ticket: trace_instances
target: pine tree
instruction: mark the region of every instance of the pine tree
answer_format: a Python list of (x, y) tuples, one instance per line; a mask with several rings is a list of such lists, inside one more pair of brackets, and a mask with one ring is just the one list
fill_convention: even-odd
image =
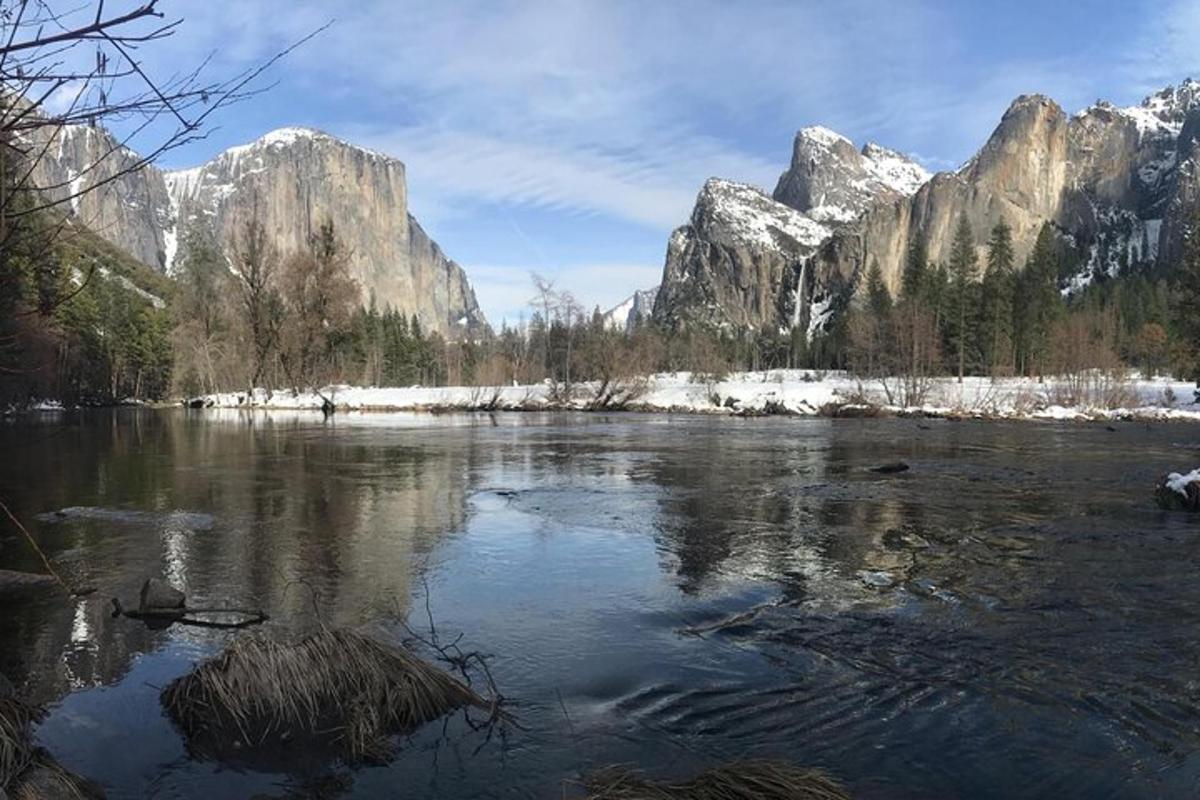
[(972, 339), (971, 332), (975, 322), (974, 291), (976, 281), (977, 261), (973, 232), (965, 214), (960, 219), (954, 238), (949, 266), (951, 303), (951, 341), (957, 353), (958, 382), (962, 382), (964, 376), (968, 343)]
[(927, 243), (925, 237), (919, 233), (911, 242), (908, 249), (902, 280), (901, 296), (906, 299), (916, 299), (925, 291), (927, 284), (928, 260)]
[(1179, 338), (1184, 350), (1186, 365), (1190, 372), (1189, 378), (1195, 381), (1200, 392), (1200, 204), (1193, 209), (1181, 260), (1175, 270), (1171, 308), (1174, 331)]
[(1018, 278), (1014, 301), (1013, 325), (1018, 367), (1023, 374), (1041, 373), (1049, 352), (1051, 328), (1062, 310), (1063, 302), (1058, 289), (1059, 261), (1055, 245), (1055, 234), (1048, 222), (1041, 229), (1025, 268)]
[(883, 280), (882, 274), (877, 261), (873, 259), (868, 271), (867, 282), (867, 299), (868, 307), (874, 319), (882, 324), (889, 318), (892, 310), (892, 298)]
[(981, 349), (985, 357), (985, 362), (993, 376), (1012, 356), (1012, 329), (1014, 284), (1013, 275), (1014, 256), (1010, 228), (1002, 219), (992, 230), (988, 243), (987, 266), (983, 281), (981, 302), (982, 332)]

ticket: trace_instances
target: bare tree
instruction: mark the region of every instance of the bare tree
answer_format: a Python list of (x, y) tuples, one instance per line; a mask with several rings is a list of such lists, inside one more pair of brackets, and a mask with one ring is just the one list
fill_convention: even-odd
[(550, 370), (550, 328), (553, 314), (558, 307), (559, 297), (554, 288), (554, 282), (535, 272), (531, 272), (531, 277), (535, 290), (535, 296), (529, 300), (529, 304), (541, 318), (543, 328), (542, 333), (542, 360), (543, 366), (546, 370)]
[(285, 262), (282, 274), (282, 297), (287, 313), (287, 323), (284, 329), (282, 356), (284, 370), (292, 384), (298, 388), (315, 388), (328, 371), (322, 361), (329, 354), (332, 337), (345, 329), (360, 297), (359, 285), (350, 275), (350, 253), (338, 238), (332, 220), (326, 220), (310, 238), (307, 251), (294, 254)]
[(278, 264), (278, 256), (268, 237), (260, 216), (258, 201), (255, 197), (250, 216), (242, 225), (231, 246), (233, 270), (238, 280), (241, 310), (253, 355), (253, 369), (250, 380), (250, 389), (258, 387), (272, 358), (277, 350), (284, 309), (275, 281)]

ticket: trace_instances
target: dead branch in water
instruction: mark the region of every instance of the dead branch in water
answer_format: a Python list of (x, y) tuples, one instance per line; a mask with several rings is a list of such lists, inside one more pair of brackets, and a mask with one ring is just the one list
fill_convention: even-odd
[(96, 590), (90, 586), (77, 590), (73, 590), (53, 567), (48, 558), (31, 534), (10, 510), (7, 505), (0, 501), (0, 508), (18, 529), (41, 560), (47, 571), (60, 585), (67, 594), (75, 597), (87, 595), (92, 593)]
[(473, 686), (472, 664), (482, 673), (490, 700), (487, 719), (481, 722), (472, 719), (464, 707), (464, 720), (474, 730), (487, 730), (486, 742), (490, 739), (493, 728), (499, 724), (511, 724), (519, 729), (523, 729), (503, 707), (506, 700), (498, 688), (485, 655), (478, 651), (464, 651), (458, 646), (464, 635), (460, 632), (449, 644), (441, 644), (431, 607), (431, 597), (427, 580), (422, 576), (421, 580), (424, 593), (424, 607), (429, 628), (428, 636), (420, 634), (409, 625), (397, 604), (396, 617), (408, 636), (437, 654), (438, 659), (452, 666), (463, 678), (467, 686)]

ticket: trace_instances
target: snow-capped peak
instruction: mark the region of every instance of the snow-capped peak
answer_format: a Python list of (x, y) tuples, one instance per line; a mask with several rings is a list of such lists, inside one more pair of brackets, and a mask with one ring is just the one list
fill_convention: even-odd
[(862, 150), (866, 168), (880, 182), (905, 196), (911, 195), (932, 177), (931, 173), (919, 164), (903, 154), (869, 141)]
[(840, 142), (853, 146), (853, 142), (846, 137), (828, 128), (821, 126), (810, 126), (802, 128), (798, 133), (798, 136), (812, 142), (826, 146), (834, 146)]
[(760, 247), (775, 248), (779, 246), (774, 231), (781, 232), (804, 247), (816, 247), (830, 235), (830, 229), (801, 212), (774, 200), (762, 190), (754, 186), (711, 177), (704, 185), (697, 203), (696, 214), (704, 214), (743, 242)]
[(1099, 101), (1076, 116), (1081, 116), (1094, 109), (1100, 109), (1123, 116), (1133, 122), (1140, 135), (1154, 137), (1176, 137), (1181, 133), (1184, 121), (1190, 112), (1200, 106), (1200, 82), (1189, 77), (1177, 86), (1168, 86), (1144, 98), (1139, 105), (1119, 107), (1105, 101)]

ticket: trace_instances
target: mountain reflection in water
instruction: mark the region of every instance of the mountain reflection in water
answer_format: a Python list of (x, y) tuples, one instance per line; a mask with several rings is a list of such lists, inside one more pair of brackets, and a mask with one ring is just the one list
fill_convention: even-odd
[[(88, 598), (16, 604), (0, 613), (0, 672), (52, 710), (38, 736), (68, 767), (103, 782), (113, 797), (283, 796), (280, 784), (308, 780), (339, 766), (314, 764), (310, 774), (270, 774), (193, 761), (160, 710), (156, 691), (235, 635), (187, 628), (153, 632), (109, 614), (109, 597), (134, 598), (143, 578), (163, 574), (198, 604), (264, 607), (278, 631), (302, 633), (325, 621), (400, 638), (399, 618), (425, 626), (425, 586), (438, 628), (491, 655), (492, 670), (525, 728), (487, 742), (456, 720), (417, 732), (389, 766), (358, 769), (348, 779), (353, 796), (474, 797), (560, 797), (562, 781), (598, 765), (626, 761), (668, 774), (747, 755), (781, 757), (830, 769), (862, 797), (1185, 797), (1200, 787), (1199, 636), (1196, 521), (1154, 509), (1148, 492), (1159, 472), (1195, 465), (1192, 428), (935, 422), (925, 429), (908, 420), (750, 420), (634, 415), (340, 415), (122, 410), (27, 417), (0, 423), (0, 492), (72, 580), (100, 588)], [(7, 531), (0, 533), (0, 568), (36, 570), (37, 558)], [(913, 466), (906, 474), (879, 475), (871, 467), (900, 459)]]

